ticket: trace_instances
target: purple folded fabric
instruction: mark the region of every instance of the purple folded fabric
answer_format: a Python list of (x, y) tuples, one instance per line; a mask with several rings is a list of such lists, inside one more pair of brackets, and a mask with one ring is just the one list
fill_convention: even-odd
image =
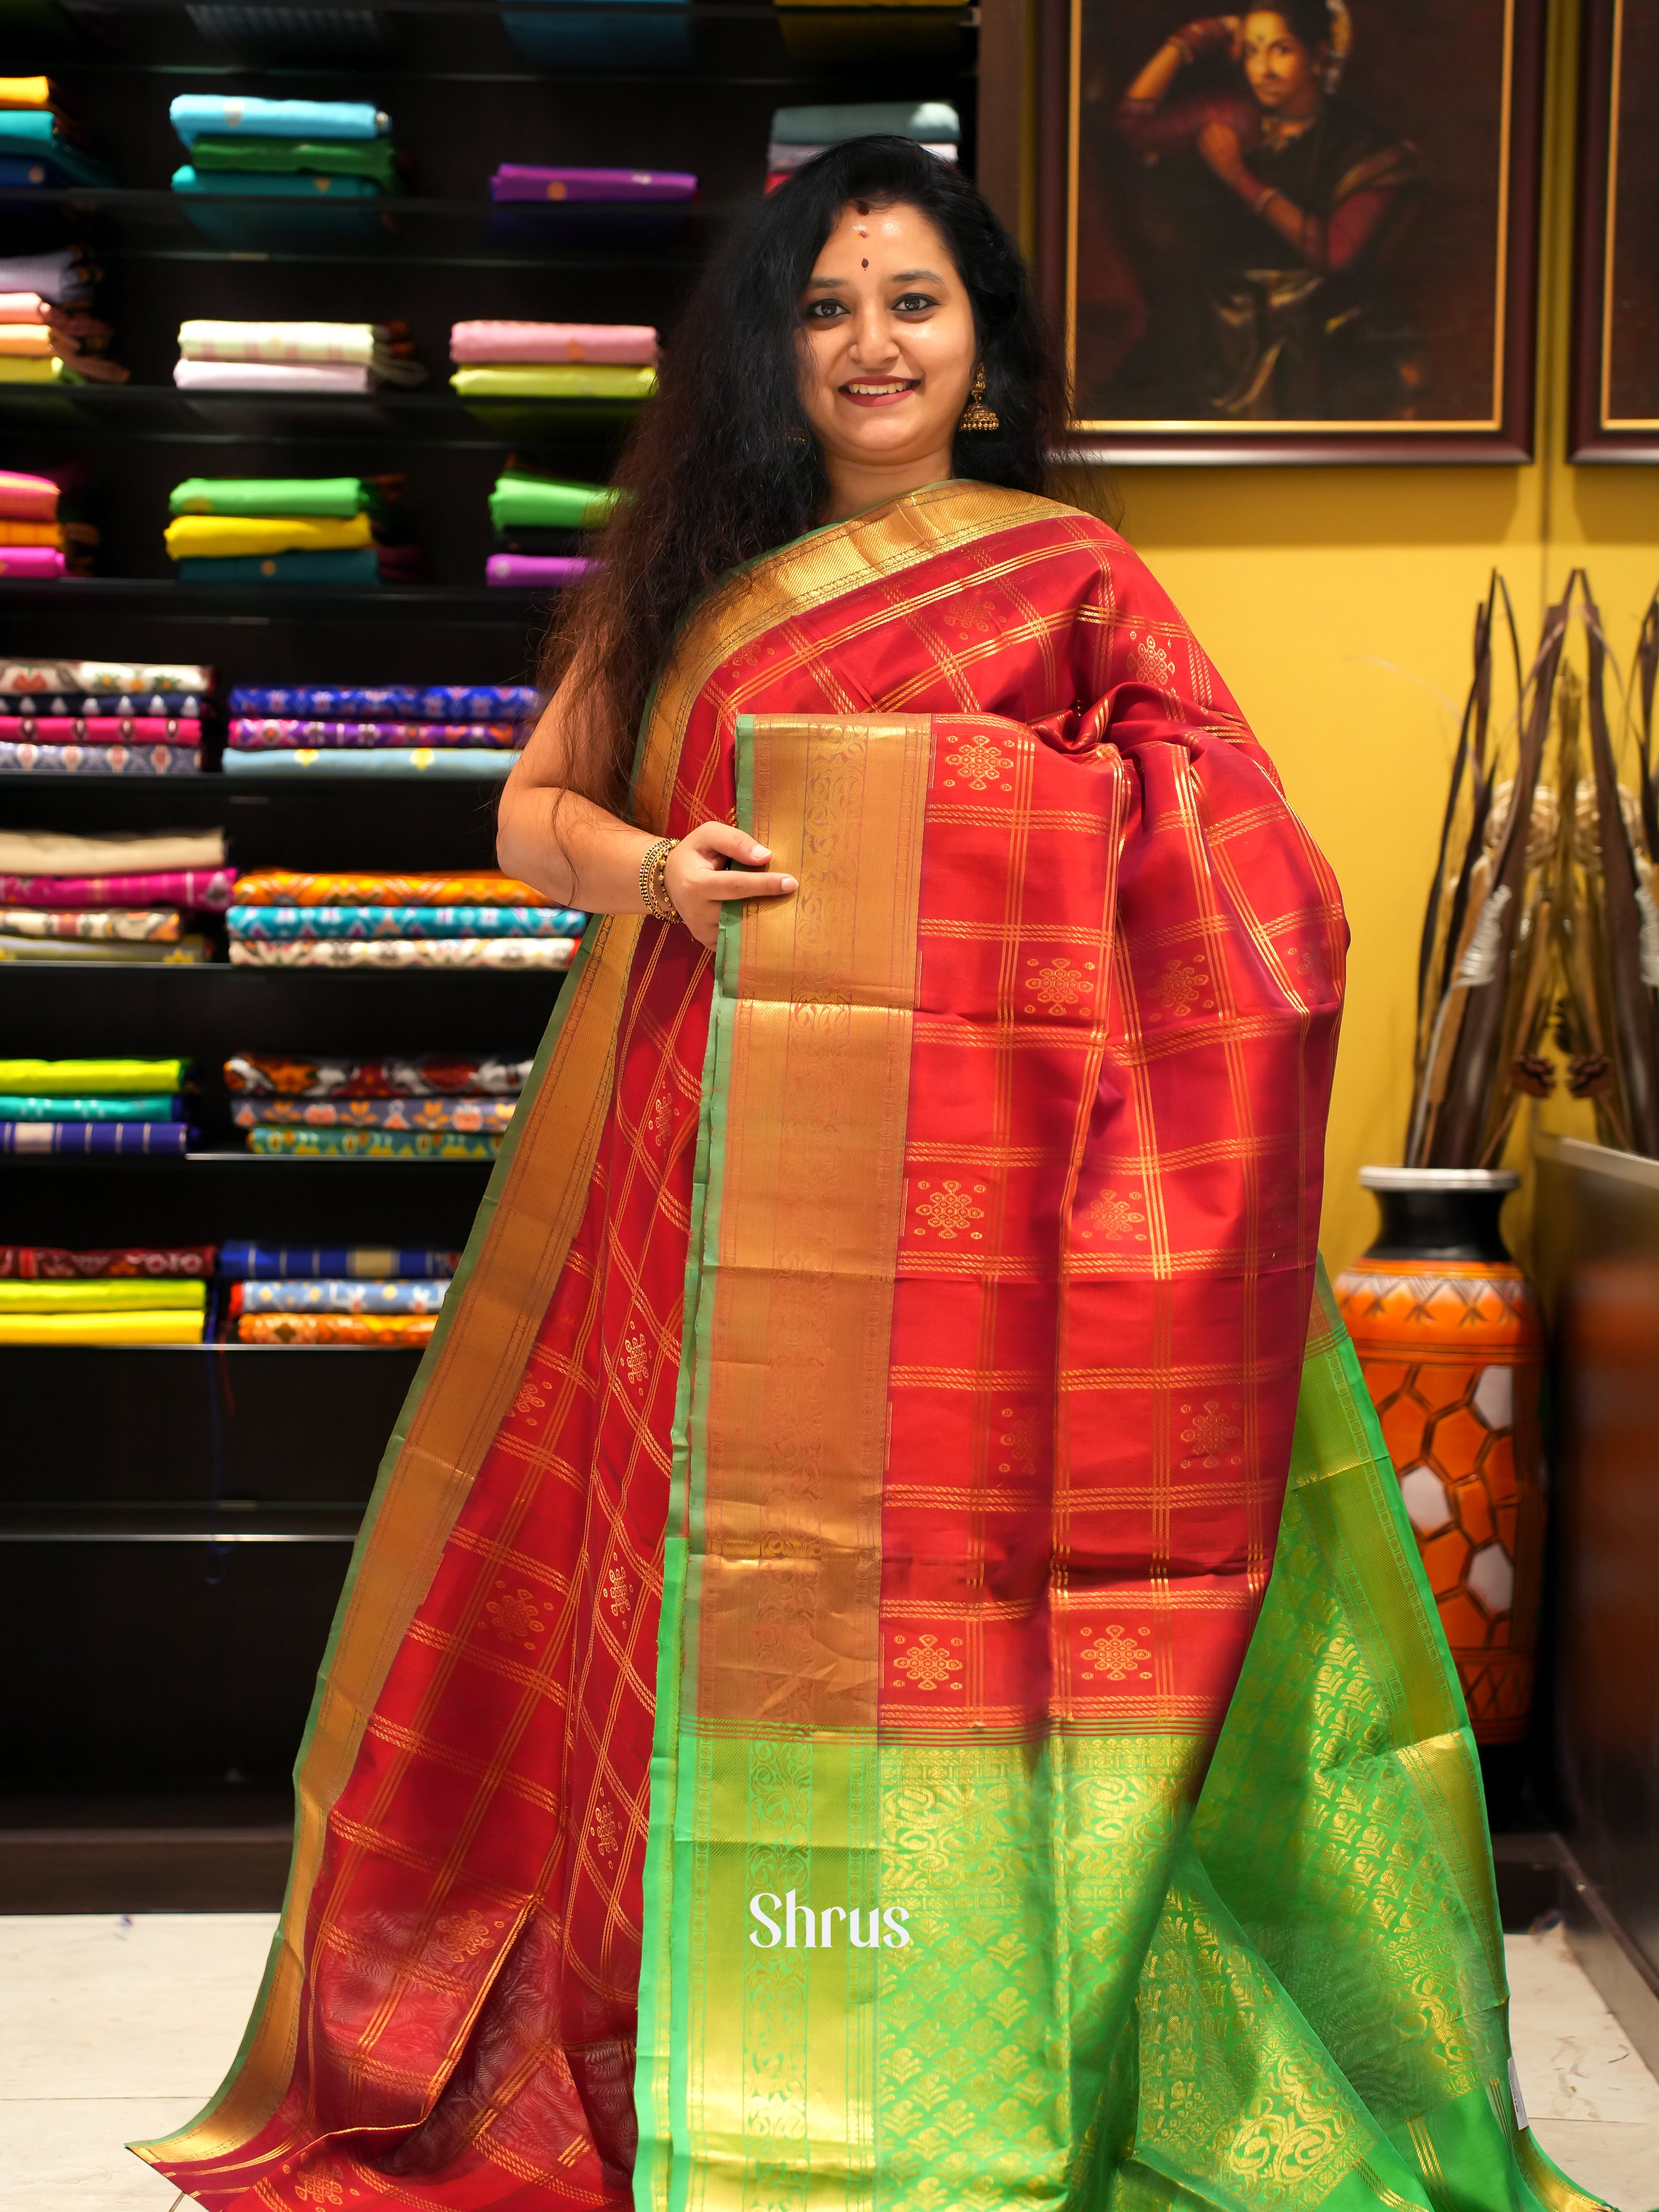
[(499, 553), (488, 557), (485, 579), (489, 586), (511, 587), (538, 586), (564, 587), (578, 584), (601, 564), (588, 558)]
[(513, 750), (520, 734), (514, 723), (464, 723), (318, 720), (288, 718), (236, 718), (230, 721), (228, 744), (237, 750), (348, 748), (374, 749), (435, 747)]
[(692, 173), (604, 168), (564, 167), (501, 164), (489, 183), (494, 202), (550, 201), (641, 202), (685, 202), (696, 198), (698, 179)]

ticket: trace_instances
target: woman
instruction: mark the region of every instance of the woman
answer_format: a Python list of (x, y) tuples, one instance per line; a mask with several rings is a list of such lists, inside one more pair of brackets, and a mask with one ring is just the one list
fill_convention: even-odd
[(343, 1605), (299, 1774), (298, 1846), (283, 1929), (239, 2066), (207, 2113), (147, 2157), (210, 2207), (605, 2208), (719, 2204), (1404, 2206), (1480, 2208), (1587, 2206), (1515, 2129), (1500, 1953), (1473, 1747), (1385, 1457), (1315, 1264), (1321, 1149), (1344, 937), (1335, 889), (1226, 692), (1166, 598), (1110, 529), (1036, 492), (1061, 395), (1015, 249), (969, 185), (904, 141), (869, 139), (820, 156), (769, 199), (694, 301), (630, 459), (605, 570), (568, 626), (563, 677), (502, 803), (503, 864), (596, 914), (384, 1472)]
[(1426, 392), (1427, 363), (1419, 338), (1403, 324), (1382, 273), (1387, 251), (1409, 208), (1419, 169), (1415, 149), (1333, 94), (1332, 12), (1325, 0), (1291, 0), (1285, 7), (1198, 19), (1170, 35), (1136, 76), (1116, 111), (1120, 131), (1143, 162), (1157, 168), (1182, 240), (1176, 260), (1189, 295), (1154, 320), (1200, 372), (1190, 404), (1206, 413), (1237, 420), (1370, 419), (1409, 416)]

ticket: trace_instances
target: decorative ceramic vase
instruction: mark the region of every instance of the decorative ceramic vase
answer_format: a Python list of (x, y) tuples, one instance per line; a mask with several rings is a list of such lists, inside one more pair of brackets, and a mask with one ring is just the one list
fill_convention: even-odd
[(1359, 1180), (1377, 1196), (1382, 1217), (1378, 1239), (1334, 1286), (1401, 1485), (1402, 1498), (1462, 1680), (1477, 1741), (1484, 1747), (1517, 1744), (1525, 1735), (1533, 1693), (1546, 1505), (1538, 1408), (1544, 1352), (1543, 1322), (1534, 1291), (1504, 1247), (1498, 1225), (1501, 1204), (1520, 1179), (1511, 1172), (1364, 1168)]

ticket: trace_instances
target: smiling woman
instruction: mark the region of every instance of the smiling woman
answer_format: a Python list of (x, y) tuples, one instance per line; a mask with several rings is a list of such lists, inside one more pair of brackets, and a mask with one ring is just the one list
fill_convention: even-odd
[(503, 866), (594, 913), (386, 1464), (342, 1606), (300, 1771), (298, 1844), (282, 1932), (238, 2068), (205, 2114), (146, 2155), (210, 2212), (396, 2203), (427, 2212), (738, 2212), (747, 2207), (1280, 2212), (1583, 2212), (1513, 2108), (1502, 1960), (1473, 1740), (1387, 1453), (1316, 1258), (1322, 1140), (1346, 947), (1338, 891), (1212, 665), (1157, 583), (1110, 528), (1038, 491), (1060, 392), (1017, 252), (970, 186), (904, 142), (872, 140), (823, 155), (781, 185), (691, 307), (629, 461), (602, 573), (565, 635), (558, 687), (502, 805)]

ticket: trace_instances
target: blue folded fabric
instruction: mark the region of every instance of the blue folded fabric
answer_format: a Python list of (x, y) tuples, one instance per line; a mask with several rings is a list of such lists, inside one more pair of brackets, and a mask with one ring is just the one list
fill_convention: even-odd
[(106, 163), (63, 143), (33, 143), (3, 127), (0, 127), (0, 180), (10, 186), (37, 185), (58, 187), (76, 184), (93, 185), (112, 185), (118, 181), (114, 173)]
[(376, 1280), (402, 1278), (448, 1278), (453, 1274), (462, 1255), (456, 1250), (363, 1247), (291, 1248), (267, 1246), (251, 1240), (232, 1240), (221, 1246), (217, 1272), (226, 1278), (272, 1279), (329, 1278)]
[[(586, 913), (559, 908), (465, 905), (361, 905), (292, 907), (233, 904), (225, 915), (229, 934), (255, 942), (356, 941), (395, 939), (580, 937), (590, 919)], [(3, 1117), (5, 1101), (0, 1097), (0, 1117)]]
[(696, 58), (690, 8), (672, 13), (652, 0), (644, 0), (648, 11), (641, 15), (637, 0), (601, 0), (584, 11), (556, 6), (544, 12), (539, 0), (531, 0), (531, 4), (504, 9), (500, 18), (508, 40), (520, 53), (541, 67), (598, 70), (679, 69), (689, 67)]
[(233, 717), (375, 721), (486, 722), (534, 716), (539, 707), (538, 695), (533, 688), (516, 685), (393, 685), (390, 686), (299, 685), (292, 686), (236, 686), (230, 694), (229, 712)]
[(388, 134), (391, 119), (370, 103), (289, 100), (276, 100), (237, 95), (182, 94), (172, 100), (168, 114), (177, 135), (187, 147), (201, 134), (236, 134), (248, 137), (362, 141)]
[(187, 1149), (190, 1131), (185, 1124), (174, 1122), (91, 1122), (81, 1121), (33, 1122), (0, 1122), (0, 1153), (28, 1154), (137, 1155), (183, 1157)]
[(202, 173), (188, 165), (173, 172), (171, 188), (178, 193), (242, 198), (315, 201), (322, 198), (331, 201), (374, 199), (382, 196), (380, 184), (368, 178), (307, 173), (240, 173), (216, 169)]
[(226, 750), (222, 765), (226, 775), (342, 776), (387, 776), (419, 775), (429, 778), (506, 778), (518, 756), (513, 751), (456, 749), (386, 749), (249, 751)]
[(258, 1312), (319, 1312), (378, 1315), (434, 1314), (441, 1310), (449, 1282), (442, 1279), (369, 1282), (356, 1279), (245, 1281), (241, 1310), (246, 1315)]
[[(185, 557), (175, 563), (179, 582), (187, 584), (212, 585), (269, 582), (358, 586), (376, 585), (380, 580), (377, 556), (373, 547), (335, 550), (283, 552), (268, 555)], [(263, 753), (255, 757), (262, 761), (271, 757)]]

